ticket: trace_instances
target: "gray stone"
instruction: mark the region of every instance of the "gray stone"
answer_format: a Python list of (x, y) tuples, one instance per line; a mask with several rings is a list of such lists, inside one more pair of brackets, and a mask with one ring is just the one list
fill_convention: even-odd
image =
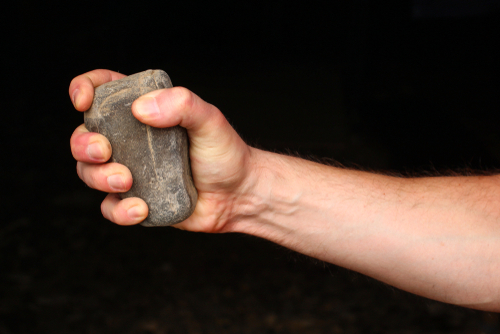
[(190, 216), (194, 210), (197, 200), (197, 192), (194, 186), (189, 161), (188, 139), (186, 130), (179, 126), (163, 129), (151, 127), (140, 122), (134, 117), (131, 111), (131, 106), (134, 100), (147, 93), (155, 90), (172, 87), (171, 81), (166, 73), (160, 70), (150, 70), (104, 84), (96, 88), (92, 106), (85, 114), (85, 124), (88, 130), (102, 134), (110, 141), (112, 148), (112, 154), (111, 161), (123, 164), (129, 168), (133, 177), (133, 186), (128, 192), (120, 194), (122, 198), (135, 197), (142, 198), (148, 204), (149, 214), (142, 226), (168, 226), (181, 222)]

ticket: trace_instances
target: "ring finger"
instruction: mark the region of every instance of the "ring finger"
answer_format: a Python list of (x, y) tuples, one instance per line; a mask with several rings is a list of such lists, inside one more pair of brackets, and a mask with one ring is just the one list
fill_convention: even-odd
[(79, 162), (77, 164), (77, 172), (80, 178), (90, 187), (104, 192), (115, 193), (128, 191), (132, 185), (132, 176), (128, 168), (118, 163), (110, 163), (98, 165)]

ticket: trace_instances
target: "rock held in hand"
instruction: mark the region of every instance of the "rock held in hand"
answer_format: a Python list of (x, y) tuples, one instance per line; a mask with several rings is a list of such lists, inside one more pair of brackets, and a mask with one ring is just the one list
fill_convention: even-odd
[(149, 215), (141, 224), (145, 226), (168, 226), (181, 222), (190, 216), (194, 210), (197, 200), (197, 192), (194, 186), (189, 161), (188, 139), (186, 130), (179, 126), (168, 128), (155, 128), (139, 122), (133, 115), (131, 109), (132, 104), (138, 97), (155, 90), (172, 87), (171, 81), (166, 73), (160, 70), (149, 70), (101, 85), (95, 89), (93, 104), (84, 116), (87, 129), (92, 132), (97, 132), (103, 135), (110, 141), (112, 148), (111, 161), (123, 164), (130, 169), (133, 179), (133, 185), (128, 192), (120, 194), (122, 198), (138, 197), (144, 200), (149, 208)]

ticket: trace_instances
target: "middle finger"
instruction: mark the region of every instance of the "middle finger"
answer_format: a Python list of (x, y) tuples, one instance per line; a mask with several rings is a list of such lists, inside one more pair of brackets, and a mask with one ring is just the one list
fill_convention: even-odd
[(102, 191), (111, 193), (124, 192), (129, 190), (132, 185), (132, 176), (129, 169), (123, 165), (116, 163), (110, 163), (98, 165), (79, 162), (77, 164), (77, 172), (80, 178), (90, 187)]

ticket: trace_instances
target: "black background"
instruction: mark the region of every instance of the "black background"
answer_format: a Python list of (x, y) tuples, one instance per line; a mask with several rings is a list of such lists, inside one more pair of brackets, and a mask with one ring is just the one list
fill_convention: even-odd
[(99, 204), (105, 196), (84, 186), (78, 178), (68, 144), (72, 131), (83, 122), (83, 115), (73, 109), (67, 91), (72, 77), (96, 68), (107, 68), (127, 74), (158, 68), (167, 71), (175, 85), (185, 86), (220, 109), (249, 144), (270, 150), (331, 159), (359, 168), (410, 174), (476, 170), (493, 171), (500, 166), (498, 123), (498, 49), (499, 25), (498, 2), (483, 0), (472, 6), (464, 1), (377, 1), (357, 0), (348, 2), (322, 1), (315, 2), (157, 1), (46, 2), (18, 1), (4, 11), (3, 48), (4, 59), (1, 181), (3, 214), (0, 227), (0, 333), (481, 333), (498, 332), (497, 314), (464, 309), (413, 296), (333, 265), (320, 263), (259, 239), (241, 235), (208, 235), (184, 232), (169, 228), (117, 227), (101, 218)]

